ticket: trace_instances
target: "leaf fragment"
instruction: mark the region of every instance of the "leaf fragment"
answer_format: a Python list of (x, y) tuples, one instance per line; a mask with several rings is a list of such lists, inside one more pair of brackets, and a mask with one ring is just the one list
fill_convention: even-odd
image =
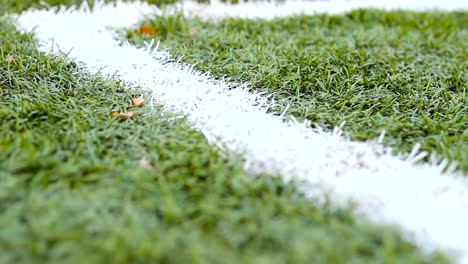
[(145, 99), (141, 97), (137, 97), (139, 98), (132, 98), (131, 101), (134, 106), (141, 106), (145, 101)]
[(189, 36), (192, 36), (198, 33), (200, 31), (196, 28), (191, 28), (189, 31)]
[(146, 25), (144, 25), (139, 28), (139, 33), (143, 35), (150, 36), (154, 36), (156, 32), (154, 28), (150, 26)]
[(124, 119), (129, 119), (134, 116), (134, 113), (130, 111), (131, 112), (124, 113), (116, 111), (115, 111), (110, 114), (114, 117), (120, 117)]
[(150, 162), (147, 158), (144, 157), (139, 160), (139, 162), (140, 166), (148, 170), (152, 170), (153, 168), (153, 167)]
[(10, 54), (6, 56), (5, 61), (7, 64), (16, 64), (16, 59), (15, 61), (14, 57)]

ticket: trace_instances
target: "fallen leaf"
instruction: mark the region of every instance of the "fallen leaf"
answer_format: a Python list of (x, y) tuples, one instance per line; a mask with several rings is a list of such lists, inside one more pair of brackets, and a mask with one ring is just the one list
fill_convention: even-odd
[(153, 27), (146, 25), (144, 25), (139, 28), (139, 30), (140, 34), (148, 36), (154, 36), (156, 31), (155, 30)]
[(198, 29), (197, 28), (193, 28), (189, 30), (189, 35), (192, 36), (198, 33)]
[(119, 112), (112, 112), (112, 116), (115, 117), (120, 117), (126, 119), (128, 119), (134, 116), (134, 113), (132, 112), (123, 113)]
[(142, 105), (145, 101), (144, 98), (140, 97), (136, 98), (133, 98), (131, 99), (132, 103), (134, 106), (138, 106)]
[(6, 56), (5, 61), (7, 64), (16, 64), (16, 61), (13, 56), (9, 54), (9, 55)]
[(144, 158), (142, 158), (139, 160), (139, 164), (144, 168), (149, 170), (153, 169), (153, 167), (150, 163), (148, 159)]
[(121, 116), (127, 119), (128, 119), (134, 116), (134, 113), (132, 112), (129, 112), (121, 114)]

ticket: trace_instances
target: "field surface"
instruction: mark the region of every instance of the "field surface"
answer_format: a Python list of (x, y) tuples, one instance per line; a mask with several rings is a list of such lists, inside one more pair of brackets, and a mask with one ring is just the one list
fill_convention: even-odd
[[(153, 26), (158, 33), (155, 38), (171, 51), (174, 57), (183, 57), (184, 61), (203, 71), (207, 71), (219, 77), (226, 76), (237, 82), (249, 82), (252, 88), (274, 94), (277, 105), (270, 110), (280, 114), (285, 111), (299, 119), (307, 119), (316, 125), (331, 128), (347, 122), (344, 130), (353, 140), (367, 140), (378, 137), (384, 129), (387, 133), (384, 143), (399, 152), (409, 153), (416, 143), (422, 143), (422, 149), (442, 155), (450, 161), (457, 161), (464, 172), (468, 170), (468, 70), (468, 19), (465, 13), (434, 13), (390, 12), (359, 10), (340, 16), (298, 16), (281, 19), (255, 21), (240, 19), (226, 19), (220, 22), (204, 22), (199, 19), (188, 19), (181, 16), (165, 17), (143, 23)], [(141, 35), (129, 31), (129, 35), (135, 43), (141, 43)]]
[[(151, 263), (156, 262), (251, 263), (451, 263), (452, 252), (434, 250), (434, 244), (465, 250), (464, 245), (452, 247), (458, 240), (440, 236), (442, 242), (428, 243), (429, 247), (404, 232), (409, 225), (397, 226), (377, 223), (363, 216), (359, 207), (303, 195), (297, 182), (285, 182), (283, 170), (258, 170), (246, 169), (245, 160), (250, 158), (213, 141), (210, 132), (199, 126), (188, 111), (164, 105), (185, 100), (190, 96), (171, 99), (169, 76), (159, 83), (162, 93), (148, 89), (144, 81), (129, 88), (128, 75), (112, 74), (113, 68), (94, 71), (90, 65), (67, 57), (68, 49), (57, 53), (44, 52), (44, 35), (20, 32), (15, 24), (25, 23), (27, 14), (18, 22), (6, 15), (0, 18), (0, 202), (0, 263)], [(276, 103), (260, 109), (271, 115), (293, 116), (329, 131), (346, 121), (342, 128), (346, 137), (361, 142), (375, 139), (385, 130), (384, 145), (394, 149), (381, 155), (385, 157), (397, 152), (406, 157), (419, 142), (422, 150), (433, 155), (411, 157), (422, 164), (442, 159), (459, 166), (412, 167), (395, 173), (429, 172), (427, 187), (435, 175), (449, 179), (453, 173), (466, 174), (468, 170), (468, 16), (466, 12), (437, 12), (383, 11), (368, 9), (338, 15), (300, 15), (270, 20), (252, 20), (229, 18), (214, 21), (177, 14), (158, 16), (147, 16), (136, 24), (115, 29), (122, 42), (124, 38), (137, 47), (145, 47), (145, 41), (157, 40), (164, 53), (169, 74), (174, 61), (188, 63), (201, 72), (209, 72), (214, 86), (229, 80), (230, 99), (241, 98), (246, 92), (268, 94)], [(0, 2), (0, 13), (18, 13), (33, 7), (49, 8), (36, 1), (9, 1)], [(448, 216), (457, 215), (458, 203), (445, 197), (428, 209), (433, 215), (447, 203), (454, 205), (445, 211)], [(456, 230), (466, 215), (460, 214), (460, 222), (439, 221), (443, 224), (435, 234)], [(460, 183), (458, 190), (464, 191), (465, 180), (441, 181), (437, 188)], [(51, 5), (74, 5), (80, 1), (47, 1)], [(69, 27), (76, 36), (85, 36), (87, 30)], [(87, 45), (77, 43), (71, 58)], [(353, 168), (355, 174), (368, 173), (361, 168)], [(241, 93), (233, 95), (234, 90), (246, 84)], [(413, 186), (424, 185), (418, 176)], [(433, 227), (434, 219), (428, 219), (427, 227)], [(337, 142), (350, 148), (355, 143)], [(210, 107), (222, 108), (228, 101)], [(161, 6), (170, 2), (149, 2)], [(236, 115), (234, 102), (231, 119)]]

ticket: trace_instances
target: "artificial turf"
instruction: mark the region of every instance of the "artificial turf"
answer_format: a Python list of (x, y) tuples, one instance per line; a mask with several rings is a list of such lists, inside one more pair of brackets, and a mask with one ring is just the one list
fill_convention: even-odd
[[(272, 94), (277, 104), (270, 110), (281, 114), (289, 104), (288, 113), (301, 120), (307, 119), (320, 126), (330, 128), (346, 121), (344, 129), (346, 135), (355, 140), (368, 140), (378, 137), (383, 130), (387, 132), (384, 142), (399, 152), (408, 153), (417, 143), (421, 143), (422, 149), (458, 163), (461, 170), (468, 173), (468, 12), (426, 12), (357, 10), (343, 15), (295, 16), (270, 20), (254, 20), (228, 18), (218, 21), (187, 18), (179, 15), (158, 17), (141, 23), (155, 29), (155, 39), (162, 41), (161, 47), (168, 48), (175, 58), (182, 57), (183, 62), (194, 64), (197, 69), (210, 72), (219, 78), (226, 77), (235, 82), (250, 83), (252, 89), (262, 90)], [(126, 36), (137, 45), (150, 38), (131, 29)]]
[[(293, 186), (271, 176), (256, 178), (244, 175), (241, 164), (236, 158), (220, 155), (219, 150), (209, 145), (202, 134), (189, 128), (184, 119), (168, 119), (169, 113), (161, 114), (157, 107), (131, 105), (130, 99), (140, 96), (144, 91), (124, 89), (118, 82), (88, 75), (63, 56), (51, 57), (37, 52), (32, 34), (19, 34), (10, 23), (0, 19), (0, 168), (0, 263), (289, 263), (446, 263), (447, 259), (439, 254), (426, 254), (404, 240), (398, 231), (391, 227), (375, 226), (354, 215), (350, 209), (322, 206), (297, 194)], [(115, 116), (115, 112), (125, 113), (134, 112), (133, 117)]]
[[(100, 1), (92, 0), (2, 0), (0, 3), (0, 15), (3, 13), (18, 13), (26, 10), (31, 8), (40, 9), (46, 9), (50, 7), (59, 6), (67, 6), (65, 7), (80, 6), (86, 2), (90, 7), (94, 6), (95, 2), (99, 2), (110, 3), (117, 2), (117, 0), (98, 0)], [(178, 2), (180, 0), (146, 0), (141, 2), (146, 2), (160, 7)], [(122, 2), (134, 2), (139, 0), (119, 0)]]

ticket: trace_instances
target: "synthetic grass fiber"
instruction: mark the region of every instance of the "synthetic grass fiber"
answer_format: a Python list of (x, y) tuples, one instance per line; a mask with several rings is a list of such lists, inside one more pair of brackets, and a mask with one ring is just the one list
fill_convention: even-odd
[[(85, 3), (91, 7), (94, 7), (95, 2), (112, 3), (116, 2), (116, 0), (104, 0), (100, 1), (90, 0), (44, 0), (46, 1), (38, 0), (2, 0), (0, 3), (0, 15), (5, 12), (12, 13), (18, 13), (26, 10), (30, 8), (42, 9), (46, 9), (50, 7), (59, 6), (64, 6), (71, 7), (73, 6), (78, 7)], [(143, 2), (145, 2), (153, 4), (157, 6), (163, 6), (168, 4), (172, 4), (179, 1), (177, 0), (147, 0)], [(135, 2), (138, 0), (125, 0), (121, 2)]]
[[(346, 121), (344, 131), (353, 140), (366, 140), (378, 137), (383, 130), (387, 131), (384, 143), (399, 152), (409, 153), (416, 143), (421, 143), (421, 150), (436, 154), (458, 164), (461, 171), (468, 172), (468, 14), (464, 12), (427, 12), (358, 10), (342, 15), (296, 16), (270, 20), (225, 19), (218, 21), (194, 18), (186, 18), (180, 15), (160, 17), (141, 23), (155, 29), (155, 39), (162, 41), (162, 48), (168, 48), (175, 58), (180, 58), (200, 70), (209, 72), (220, 78), (227, 77), (232, 81), (250, 84), (252, 89), (272, 93), (276, 103), (271, 110), (277, 113), (287, 112), (300, 120), (307, 119), (320, 126), (332, 128)], [(126, 34), (132, 42), (140, 45), (149, 37), (132, 30)]]
[[(221, 156), (218, 151), (209, 145), (201, 134), (189, 128), (183, 119), (173, 119), (168, 123), (169, 113), (162, 115), (158, 108), (134, 107), (129, 101), (144, 92), (126, 90), (119, 83), (87, 75), (63, 56), (49, 57), (36, 51), (32, 34), (18, 34), (9, 22), (0, 19), (0, 116), (0, 253), (0, 263), (182, 263), (186, 262), (197, 263), (286, 263), (446, 263), (446, 259), (440, 255), (425, 255), (403, 239), (394, 229), (373, 226), (354, 216), (350, 210), (316, 206), (313, 202), (297, 194), (293, 187), (274, 177), (253, 178), (243, 174), (241, 163)], [(114, 111), (135, 113), (130, 119), (112, 117)]]

